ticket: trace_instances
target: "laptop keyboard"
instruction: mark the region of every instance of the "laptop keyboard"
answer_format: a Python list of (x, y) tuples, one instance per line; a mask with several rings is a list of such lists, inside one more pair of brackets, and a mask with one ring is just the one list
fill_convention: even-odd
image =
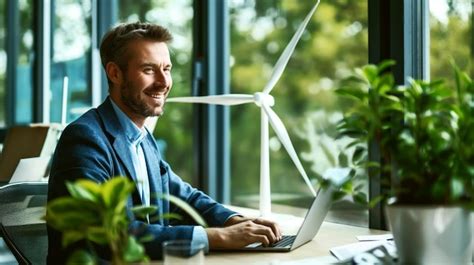
[(259, 248), (257, 249), (264, 248), (285, 248), (292, 245), (296, 237), (295, 235), (291, 236), (287, 236), (283, 235), (281, 240), (273, 244), (266, 247), (263, 246), (262, 243), (258, 242), (252, 243), (245, 247), (247, 248)]
[(273, 248), (278, 247), (286, 247), (291, 245), (294, 241), (296, 237), (297, 236), (287, 236), (283, 235), (281, 240), (269, 246), (269, 247)]

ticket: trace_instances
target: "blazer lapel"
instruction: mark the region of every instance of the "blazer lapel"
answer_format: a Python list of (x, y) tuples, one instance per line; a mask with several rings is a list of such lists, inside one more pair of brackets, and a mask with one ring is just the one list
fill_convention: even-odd
[[(124, 166), (127, 172), (126, 176), (136, 183), (137, 179), (133, 165), (132, 159), (129, 152), (127, 145), (127, 140), (123, 134), (121, 126), (110, 101), (109, 96), (98, 108), (98, 112), (102, 119), (106, 131), (113, 137), (112, 141), (112, 145), (116, 154)], [(139, 194), (137, 187), (135, 187), (135, 191), (133, 194), (133, 201), (138, 205), (143, 203)]]

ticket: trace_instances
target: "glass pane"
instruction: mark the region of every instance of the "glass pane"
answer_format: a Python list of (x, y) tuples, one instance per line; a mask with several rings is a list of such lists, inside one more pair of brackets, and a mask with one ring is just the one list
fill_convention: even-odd
[(32, 122), (33, 90), (33, 44), (34, 40), (33, 31), (33, 0), (29, 0), (27, 1), (19, 1), (20, 19), (20, 37), (18, 41), (19, 45), (17, 68), (17, 75), (15, 93), (16, 104), (15, 105), (15, 113), (16, 117), (14, 119), (16, 123), (28, 123)]
[[(191, 78), (192, 34), (192, 25), (193, 15), (192, 0), (179, 0), (175, 1), (120, 1), (120, 9), (119, 22), (132, 22), (139, 21), (155, 23), (165, 27), (170, 30), (174, 38), (170, 46), (173, 67), (172, 71), (173, 85), (170, 97), (183, 96), (189, 96), (191, 89)], [(193, 142), (192, 104), (177, 104), (167, 103), (164, 115), (160, 117), (155, 129), (154, 134), (158, 142), (163, 156), (177, 174), (185, 180), (195, 185), (199, 183), (192, 183), (193, 163), (194, 163), (193, 152)], [(171, 16), (168, 14), (180, 14), (177, 16)]]
[(5, 24), (7, 12), (6, 7), (6, 1), (1, 1), (0, 4), (0, 127), (4, 127), (6, 122), (5, 112), (6, 110), (5, 91), (6, 93), (6, 74), (7, 62), (6, 43), (7, 25)]
[(472, 0), (439, 0), (429, 2), (430, 8), (430, 75), (432, 80), (443, 78), (449, 80), (453, 80), (453, 70), (451, 64), (452, 59), (462, 70), (468, 71), (472, 71), (472, 47), (473, 43), (472, 38)]
[(66, 121), (71, 121), (81, 115), (92, 105), (91, 98), (91, 65), (90, 61), (91, 57), (90, 53), (91, 43), (91, 0), (56, 0), (52, 33), (53, 37), (52, 45), (51, 76), (51, 94), (50, 117), (51, 122), (60, 122), (61, 118), (63, 86), (63, 77), (67, 75), (69, 79)]
[[(271, 94), (275, 97), (274, 109), (285, 125), (306, 171), (314, 182), (317, 175), (321, 176), (329, 168), (341, 167), (351, 162), (347, 160), (353, 150), (344, 148), (349, 139), (336, 139), (336, 123), (342, 116), (343, 106), (334, 92), (341, 78), (345, 77), (352, 68), (368, 63), (367, 1), (322, 1), (318, 9), (312, 18), (283, 74)], [(303, 19), (312, 7), (315, 1), (295, 1), (291, 0), (271, 1), (231, 0), (231, 92), (251, 94), (261, 91), (270, 76), (273, 66)], [(232, 204), (258, 208), (260, 140), (260, 109), (253, 104), (231, 107), (232, 153)], [(303, 214), (312, 200), (311, 193), (275, 134), (270, 128), (270, 168), (273, 211), (284, 211)], [(368, 212), (355, 205), (349, 197), (335, 204), (332, 213), (332, 220), (367, 225)]]

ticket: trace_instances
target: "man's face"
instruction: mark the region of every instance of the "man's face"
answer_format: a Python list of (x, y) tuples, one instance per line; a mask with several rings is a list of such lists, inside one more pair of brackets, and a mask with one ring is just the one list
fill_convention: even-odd
[(138, 40), (129, 44), (128, 49), (130, 54), (127, 68), (123, 74), (123, 78), (118, 90), (116, 87), (115, 89), (120, 99), (116, 98), (114, 99), (121, 101), (124, 112), (136, 122), (151, 116), (159, 116), (163, 113), (165, 100), (172, 86), (171, 69), (171, 62), (169, 52), (166, 43), (146, 40)]

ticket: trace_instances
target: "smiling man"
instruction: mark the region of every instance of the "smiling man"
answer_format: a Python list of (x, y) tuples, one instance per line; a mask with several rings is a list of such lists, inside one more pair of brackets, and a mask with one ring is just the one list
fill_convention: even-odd
[[(100, 49), (102, 63), (108, 79), (109, 89), (109, 96), (98, 108), (92, 109), (66, 127), (58, 143), (53, 160), (50, 174), (48, 200), (68, 195), (64, 182), (84, 178), (101, 183), (115, 177), (126, 177), (136, 182), (136, 188), (129, 200), (128, 208), (138, 205), (156, 205), (159, 211), (145, 220), (137, 218), (130, 213), (131, 222), (130, 231), (138, 236), (152, 235), (154, 239), (145, 244), (147, 254), (154, 259), (161, 258), (161, 242), (173, 239), (187, 239), (204, 243), (208, 249), (229, 249), (240, 248), (252, 243), (261, 242), (266, 246), (281, 239), (281, 233), (276, 223), (267, 220), (246, 218), (224, 207), (202, 192), (192, 187), (176, 175), (161, 157), (154, 138), (144, 125), (149, 117), (163, 115), (165, 100), (172, 87), (171, 69), (172, 65), (167, 44), (173, 39), (168, 30), (158, 25), (137, 22), (119, 25), (108, 32), (103, 38)], [(186, 218), (180, 223), (170, 223), (168, 219), (154, 218), (170, 212), (179, 213), (179, 209), (155, 194), (172, 194), (182, 199), (197, 210), (211, 227), (205, 228), (196, 225)], [(65, 264), (65, 260), (75, 249), (85, 247), (84, 242), (80, 242), (63, 250), (61, 246), (61, 233), (48, 226), (49, 249), (48, 254), (48, 264)], [(106, 260), (108, 251), (97, 251)]]

